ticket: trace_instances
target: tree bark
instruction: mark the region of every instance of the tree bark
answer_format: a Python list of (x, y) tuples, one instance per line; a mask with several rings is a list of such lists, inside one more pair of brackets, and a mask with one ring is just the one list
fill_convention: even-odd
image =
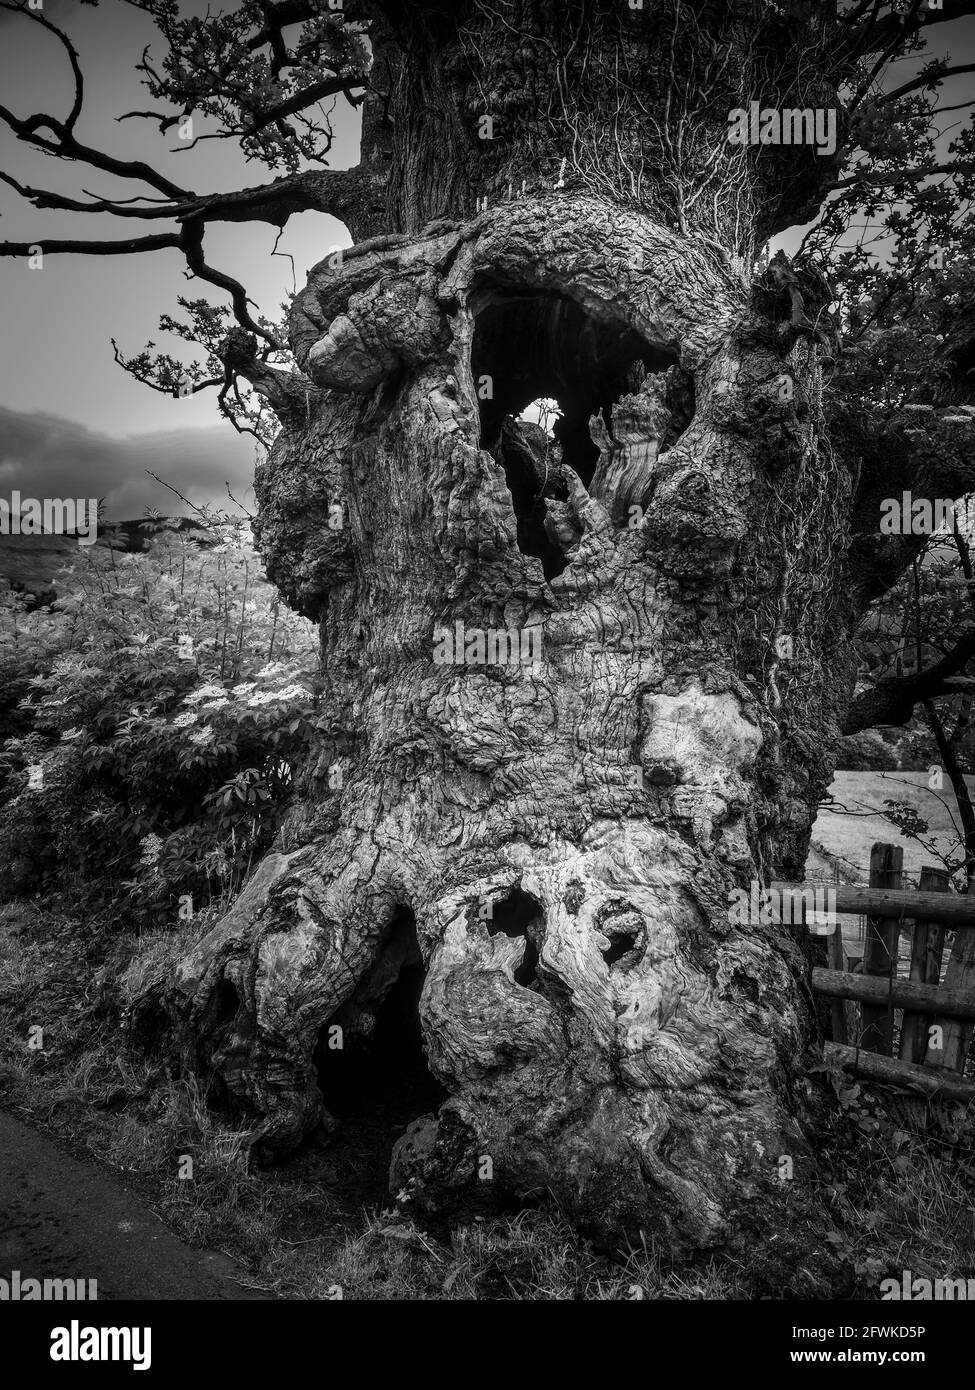
[[(855, 683), (854, 623), (842, 543), (855, 470), (828, 442), (816, 341), (774, 271), (752, 283), (751, 249), (823, 175), (814, 151), (774, 151), (761, 163), (724, 145), (724, 96), (740, 105), (745, 10), (773, 30), (767, 6), (704, 7), (668, 48), (652, 47), (671, 10), (661, 5), (622, 45), (631, 73), (646, 58), (649, 104), (609, 76), (622, 7), (592, 6), (598, 21), (573, 48), (563, 6), (519, 6), (521, 30), (491, 23), (484, 9), (392, 27), (391, 233), (316, 266), (291, 315), (291, 344), (316, 390), (290, 415), (258, 480), (259, 538), (271, 577), (294, 606), (321, 623), (326, 731), (281, 844), (173, 980), (142, 983), (135, 1021), (173, 1020), (188, 1064), (206, 1066), (253, 1121), (258, 1149), (283, 1153), (325, 1122), (316, 1047), (325, 1029), (341, 1026), (347, 1047), (367, 1040), (401, 954), (403, 912), (412, 911), (427, 976), (419, 1009), (430, 1067), (450, 1098), (397, 1147), (392, 1183), (437, 1212), (485, 1182), (517, 1200), (548, 1190), (584, 1225), (612, 1239), (656, 1233), (678, 1253), (781, 1228), (782, 1213), (812, 1210), (813, 1162), (803, 1127), (804, 1051), (818, 1037), (808, 984), (809, 948), (796, 927), (734, 919), (733, 895), (756, 879), (801, 878), (811, 823), (831, 776), (830, 752)], [(558, 396), (563, 414), (554, 443), (514, 416), (538, 396)], [(477, 141), (474, 72), (492, 110), (510, 112), (500, 147)], [(690, 75), (713, 61), (716, 85), (695, 115)], [(491, 75), (531, 71), (508, 105)], [(501, 661), (486, 639), (512, 635), (516, 659)], [(681, 128), (687, 157), (678, 183), (670, 148)], [(532, 65), (553, 34), (559, 62)], [(781, 1156), (793, 1158), (795, 1181), (782, 1180)]]

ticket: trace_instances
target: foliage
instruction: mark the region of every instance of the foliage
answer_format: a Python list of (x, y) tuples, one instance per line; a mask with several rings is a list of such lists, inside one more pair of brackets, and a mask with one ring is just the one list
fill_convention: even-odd
[(49, 614), (18, 619), (0, 637), (0, 664), (15, 690), (25, 692), (16, 712), (21, 724), (0, 750), (0, 890), (9, 895), (40, 891), (82, 896), (89, 905), (116, 902), (145, 922), (175, 917), (181, 894), (204, 902), (232, 888), (269, 843), (294, 788), (303, 753), (319, 728), (313, 682), (317, 655), (314, 627), (286, 609), (264, 578), (248, 537), (237, 525), (211, 520), (200, 541), (166, 526), (154, 527), (146, 550), (130, 555), (100, 544), (80, 551), (78, 563), (59, 582), (62, 594)]
[(247, 158), (273, 169), (299, 170), (303, 159), (324, 162), (333, 141), (328, 115), (321, 116), (316, 109), (319, 102), (361, 85), (372, 61), (361, 24), (345, 20), (342, 7), (325, 0), (310, 0), (300, 29), (287, 50), (282, 39), (266, 49), (257, 39), (271, 29), (266, 0), (241, 0), (230, 11), (181, 18), (178, 0), (131, 0), (152, 17), (166, 45), (165, 57), (157, 68), (146, 53), (139, 66), (151, 99), (166, 103), (181, 115), (158, 114), (164, 129), (196, 115), (211, 118), (209, 130), (194, 139), (238, 139)]

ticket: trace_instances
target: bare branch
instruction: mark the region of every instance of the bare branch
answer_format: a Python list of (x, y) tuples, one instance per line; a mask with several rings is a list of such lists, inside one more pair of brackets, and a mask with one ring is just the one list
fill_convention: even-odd
[(64, 31), (45, 17), (41, 11), (29, 9), (23, 0), (0, 0), (0, 8), (13, 13), (20, 13), (56, 36), (68, 55), (74, 81), (74, 98), (71, 110), (65, 122), (65, 129), (72, 131), (82, 110), (84, 95), (84, 82), (78, 53)]
[(933, 113), (938, 115), (966, 108), (975, 104), (975, 94), (972, 97), (964, 101), (947, 106), (936, 106)]
[(934, 86), (945, 77), (975, 71), (975, 63), (952, 66), (942, 63), (935, 67), (929, 68), (901, 86), (877, 98), (877, 105), (888, 104), (911, 92)]
[(285, 420), (296, 414), (306, 414), (312, 402), (321, 392), (308, 378), (296, 371), (284, 371), (271, 366), (258, 355), (256, 339), (237, 329), (229, 332), (219, 347), (219, 355), (233, 374), (242, 376), (264, 397), (280, 419)]
[(909, 722), (917, 705), (958, 691), (951, 681), (962, 673), (966, 665), (975, 655), (975, 629), (958, 642), (952, 651), (928, 669), (906, 677), (893, 677), (879, 682), (875, 688), (857, 697), (848, 709), (842, 731), (845, 736), (878, 725), (902, 725)]
[(177, 125), (190, 113), (186, 111), (174, 114), (168, 114), (150, 111), (130, 111), (115, 117), (116, 123), (135, 118), (143, 118), (156, 121), (159, 125), (160, 134), (165, 134), (172, 126)]
[(922, 166), (912, 169), (904, 168), (882, 173), (872, 173), (860, 172), (846, 179), (828, 185), (826, 192), (841, 190), (857, 186), (892, 186), (903, 180), (911, 181), (941, 174), (959, 174), (975, 172), (975, 161), (958, 160), (951, 163), (926, 167)]
[(297, 113), (309, 106), (329, 96), (343, 94), (354, 102), (353, 90), (362, 91), (366, 84), (361, 78), (353, 81), (347, 77), (331, 77), (298, 92), (288, 99), (273, 107), (267, 108), (260, 112), (251, 123), (240, 131), (240, 135), (249, 136), (257, 133), (276, 121)]
[(181, 249), (181, 242), (178, 233), (161, 233), (145, 237), (114, 241), (63, 240), (45, 240), (39, 239), (34, 242), (0, 242), (0, 256), (7, 257), (32, 255), (39, 245), (44, 254), (121, 255), (153, 251), (169, 247)]
[[(121, 160), (79, 142), (66, 124), (47, 114), (39, 113), (25, 119), (17, 118), (6, 106), (0, 105), (0, 118), (23, 142), (54, 156), (87, 164), (104, 172), (123, 178), (138, 179), (174, 199), (188, 199), (195, 196), (192, 190), (181, 187), (142, 161)], [(37, 133), (41, 129), (48, 129), (54, 138), (48, 140)]]
[(285, 350), (285, 345), (255, 321), (250, 314), (251, 303), (241, 282), (207, 264), (203, 252), (204, 223), (198, 220), (185, 222), (176, 242), (184, 253), (190, 273), (226, 291), (230, 297), (235, 316), (240, 324), (250, 332), (261, 338), (276, 350)]
[[(105, 172), (124, 178), (133, 178), (146, 183), (172, 198), (191, 198), (192, 191), (180, 187), (144, 162), (121, 160), (86, 145), (75, 139), (74, 130), (82, 110), (84, 98), (84, 83), (78, 54), (66, 34), (38, 11), (28, 9), (23, 0), (0, 0), (0, 8), (12, 13), (23, 15), (55, 35), (67, 52), (72, 69), (75, 90), (72, 107), (66, 120), (62, 121), (44, 112), (22, 119), (0, 104), (0, 117), (21, 141), (54, 156), (88, 164)], [(42, 130), (48, 130), (53, 138), (49, 139), (38, 133)]]
[(10, 186), (36, 208), (89, 213), (110, 213), (117, 216), (148, 219), (173, 217), (177, 212), (170, 200), (148, 207), (134, 207), (129, 204), (139, 199), (129, 200), (93, 199), (86, 203), (62, 194), (21, 184), (11, 176), (0, 170), (0, 180)]
[(362, 169), (309, 171), (284, 177), (267, 184), (223, 194), (209, 194), (149, 203), (140, 195), (138, 199), (94, 199), (88, 203), (52, 191), (23, 185), (11, 176), (0, 171), (0, 178), (37, 208), (90, 213), (108, 213), (119, 218), (211, 222), (265, 221), (280, 230), (293, 215), (307, 210), (324, 212), (365, 230), (367, 235), (384, 230), (385, 205), (381, 192), (381, 184)]

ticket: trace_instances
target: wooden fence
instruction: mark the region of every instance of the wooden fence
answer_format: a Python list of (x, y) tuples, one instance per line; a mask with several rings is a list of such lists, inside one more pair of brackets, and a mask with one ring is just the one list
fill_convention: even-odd
[[(903, 890), (903, 848), (877, 843), (871, 851), (869, 887), (832, 883), (773, 883), (771, 887), (783, 896), (827, 894), (837, 913), (867, 916), (863, 959), (851, 971), (838, 924), (828, 938), (829, 966), (812, 971), (812, 989), (831, 1001), (832, 1039), (826, 1046), (826, 1056), (857, 1077), (903, 1087), (967, 1104), (975, 1102), (975, 1083), (963, 1078), (975, 1021), (975, 895), (952, 894), (945, 870), (923, 867), (918, 891)], [(907, 974), (898, 974), (900, 935), (905, 929), (912, 934)], [(953, 932), (950, 954), (945, 962), (946, 935)]]

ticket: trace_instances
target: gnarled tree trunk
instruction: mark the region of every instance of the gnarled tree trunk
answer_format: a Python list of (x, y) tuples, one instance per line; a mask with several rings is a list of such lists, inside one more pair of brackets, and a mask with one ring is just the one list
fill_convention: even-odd
[[(825, 437), (815, 285), (777, 267), (753, 280), (755, 245), (815, 203), (828, 161), (809, 148), (744, 150), (726, 143), (727, 111), (759, 95), (765, 105), (839, 106), (828, 83), (815, 84), (816, 24), (757, 5), (538, 5), (410, 7), (375, 42), (390, 83), (391, 127), (368, 105), (362, 154), (388, 189), (387, 228), (318, 266), (293, 306), (292, 344), (309, 381), (258, 478), (259, 540), (272, 577), (293, 605), (321, 622), (326, 736), (283, 847), (261, 866), (227, 917), (141, 1008), (163, 999), (192, 1062), (210, 1066), (253, 1120), (263, 1149), (283, 1153), (327, 1119), (315, 1054), (324, 1030), (341, 1026), (345, 1048), (367, 1040), (379, 1006), (410, 951), (403, 915), (411, 911), (427, 976), (419, 1009), (430, 1067), (450, 1095), (435, 1119), (415, 1127), (397, 1149), (393, 1185), (434, 1210), (486, 1180), (517, 1198), (548, 1189), (584, 1224), (612, 1236), (656, 1231), (679, 1250), (713, 1246), (743, 1224), (773, 1223), (809, 1171), (800, 1100), (803, 1050), (815, 1034), (800, 930), (731, 920), (733, 890), (801, 872), (811, 821), (831, 774), (829, 753), (853, 685), (851, 601), (842, 548), (855, 478)], [(563, 413), (554, 441), (516, 415), (539, 396), (558, 397)], [(494, 116), (494, 139), (478, 139), (480, 116)]]

